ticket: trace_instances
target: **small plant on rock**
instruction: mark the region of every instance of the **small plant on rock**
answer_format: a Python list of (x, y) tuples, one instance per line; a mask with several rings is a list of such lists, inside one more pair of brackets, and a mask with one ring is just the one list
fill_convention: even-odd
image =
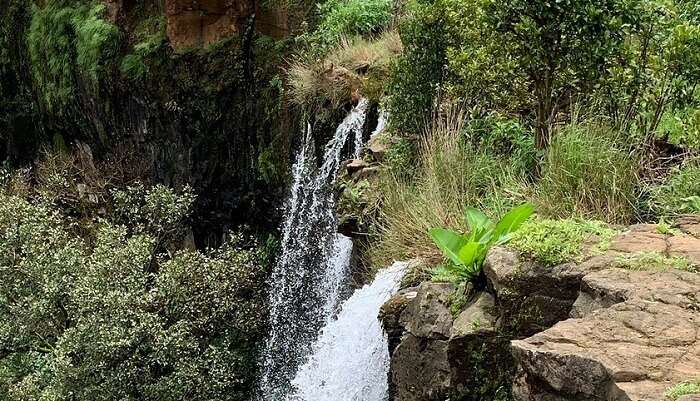
[(469, 229), (469, 234), (465, 235), (446, 229), (436, 228), (430, 230), (429, 235), (448, 260), (447, 263), (434, 270), (434, 276), (443, 279), (453, 278), (459, 281), (463, 280), (468, 281), (476, 279), (479, 275), (488, 250), (493, 246), (504, 244), (512, 238), (512, 234), (534, 213), (534, 207), (527, 203), (513, 209), (505, 215), (496, 223), (476, 208), (467, 208), (465, 216)]

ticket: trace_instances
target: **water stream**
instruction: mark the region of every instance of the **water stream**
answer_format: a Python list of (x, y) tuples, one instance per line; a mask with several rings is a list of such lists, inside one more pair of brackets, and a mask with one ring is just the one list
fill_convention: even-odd
[(387, 347), (385, 337), (376, 318), (379, 308), (395, 289), (403, 271), (400, 264), (379, 273), (374, 283), (357, 291), (342, 305), (343, 297), (350, 288), (350, 265), (353, 245), (351, 239), (338, 234), (333, 190), (346, 146), (352, 139), (354, 157), (359, 157), (363, 146), (362, 134), (369, 102), (363, 98), (338, 127), (332, 139), (326, 144), (321, 160), (317, 160), (311, 126), (307, 131), (293, 167), (293, 182), (282, 229), (281, 256), (271, 275), (270, 306), (270, 333), (263, 352), (261, 364), (262, 374), (256, 399), (262, 401), (383, 401), (386, 394)]

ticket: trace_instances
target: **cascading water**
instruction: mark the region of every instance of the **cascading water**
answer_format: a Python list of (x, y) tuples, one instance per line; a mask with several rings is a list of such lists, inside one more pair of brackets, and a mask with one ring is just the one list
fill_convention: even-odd
[[(373, 283), (357, 291), (339, 308), (342, 295), (349, 287), (350, 265), (353, 244), (349, 238), (336, 233), (337, 223), (332, 189), (337, 177), (343, 149), (350, 135), (354, 133), (354, 157), (359, 157), (363, 146), (362, 133), (369, 103), (363, 98), (341, 124), (325, 148), (322, 165), (317, 167), (312, 136), (309, 128), (293, 169), (294, 179), (283, 226), (282, 253), (271, 277), (270, 306), (270, 332), (263, 355), (262, 374), (257, 399), (261, 401), (383, 401), (387, 394), (388, 347), (386, 337), (376, 317), (382, 304), (396, 291), (405, 267), (399, 263), (379, 273)], [(375, 134), (384, 129), (384, 121), (381, 117)]]
[(408, 263), (398, 262), (389, 268), (378, 272), (372, 284), (356, 291), (343, 305), (337, 319), (329, 323), (314, 346), (312, 355), (304, 365), (300, 367), (292, 384), (297, 391), (285, 401), (384, 401), (388, 394), (388, 383), (386, 373), (389, 367), (388, 341), (377, 317), (381, 307), (398, 288)]
[(309, 128), (293, 169), (294, 178), (283, 226), (282, 253), (271, 277), (269, 325), (271, 329), (262, 357), (262, 376), (259, 386), (258, 399), (266, 401), (282, 401), (291, 391), (291, 381), (299, 366), (309, 354), (312, 346), (324, 325), (328, 323), (338, 307), (343, 289), (347, 287), (352, 243), (350, 239), (337, 234), (337, 223), (333, 191), (341, 161), (342, 153), (350, 135), (354, 133), (354, 142), (360, 141), (369, 103), (363, 98), (339, 126), (334, 136), (325, 147), (322, 163), (318, 168), (314, 150), (314, 142)]

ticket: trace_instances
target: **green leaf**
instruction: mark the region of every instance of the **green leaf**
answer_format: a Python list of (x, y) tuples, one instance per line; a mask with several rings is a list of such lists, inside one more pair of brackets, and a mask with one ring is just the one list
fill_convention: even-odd
[(459, 253), (463, 246), (468, 243), (468, 239), (461, 235), (450, 230), (437, 228), (429, 230), (430, 236), (438, 247), (444, 254), (447, 257), (454, 263), (458, 265), (463, 264), (459, 255)]
[(484, 213), (477, 209), (472, 207), (467, 207), (465, 211), (465, 218), (467, 222), (468, 226), (471, 231), (480, 230), (489, 226), (493, 224), (488, 217)]
[(494, 225), (494, 224), (485, 214), (477, 209), (468, 206), (465, 211), (465, 218), (470, 230), (469, 237), (470, 241), (485, 243), (489, 243)]
[(533, 214), (535, 209), (533, 205), (529, 203), (525, 203), (513, 209), (501, 218), (501, 219), (496, 225), (494, 232), (494, 237), (499, 245), (509, 241), (511, 234), (515, 231)]
[(474, 265), (478, 258), (478, 256), (483, 245), (477, 242), (468, 242), (462, 246), (458, 253), (458, 257), (463, 265), (468, 266)]

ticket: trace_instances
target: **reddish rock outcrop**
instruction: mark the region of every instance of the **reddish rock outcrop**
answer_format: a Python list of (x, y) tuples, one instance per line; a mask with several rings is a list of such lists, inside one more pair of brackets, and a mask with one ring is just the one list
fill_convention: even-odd
[(167, 35), (173, 48), (177, 50), (182, 50), (194, 48), (202, 48), (240, 32), (244, 30), (247, 22), (254, 19), (257, 31), (264, 34), (278, 38), (282, 38), (288, 34), (288, 15), (286, 9), (280, 8), (269, 10), (261, 8), (259, 2), (254, 0), (166, 0)]

